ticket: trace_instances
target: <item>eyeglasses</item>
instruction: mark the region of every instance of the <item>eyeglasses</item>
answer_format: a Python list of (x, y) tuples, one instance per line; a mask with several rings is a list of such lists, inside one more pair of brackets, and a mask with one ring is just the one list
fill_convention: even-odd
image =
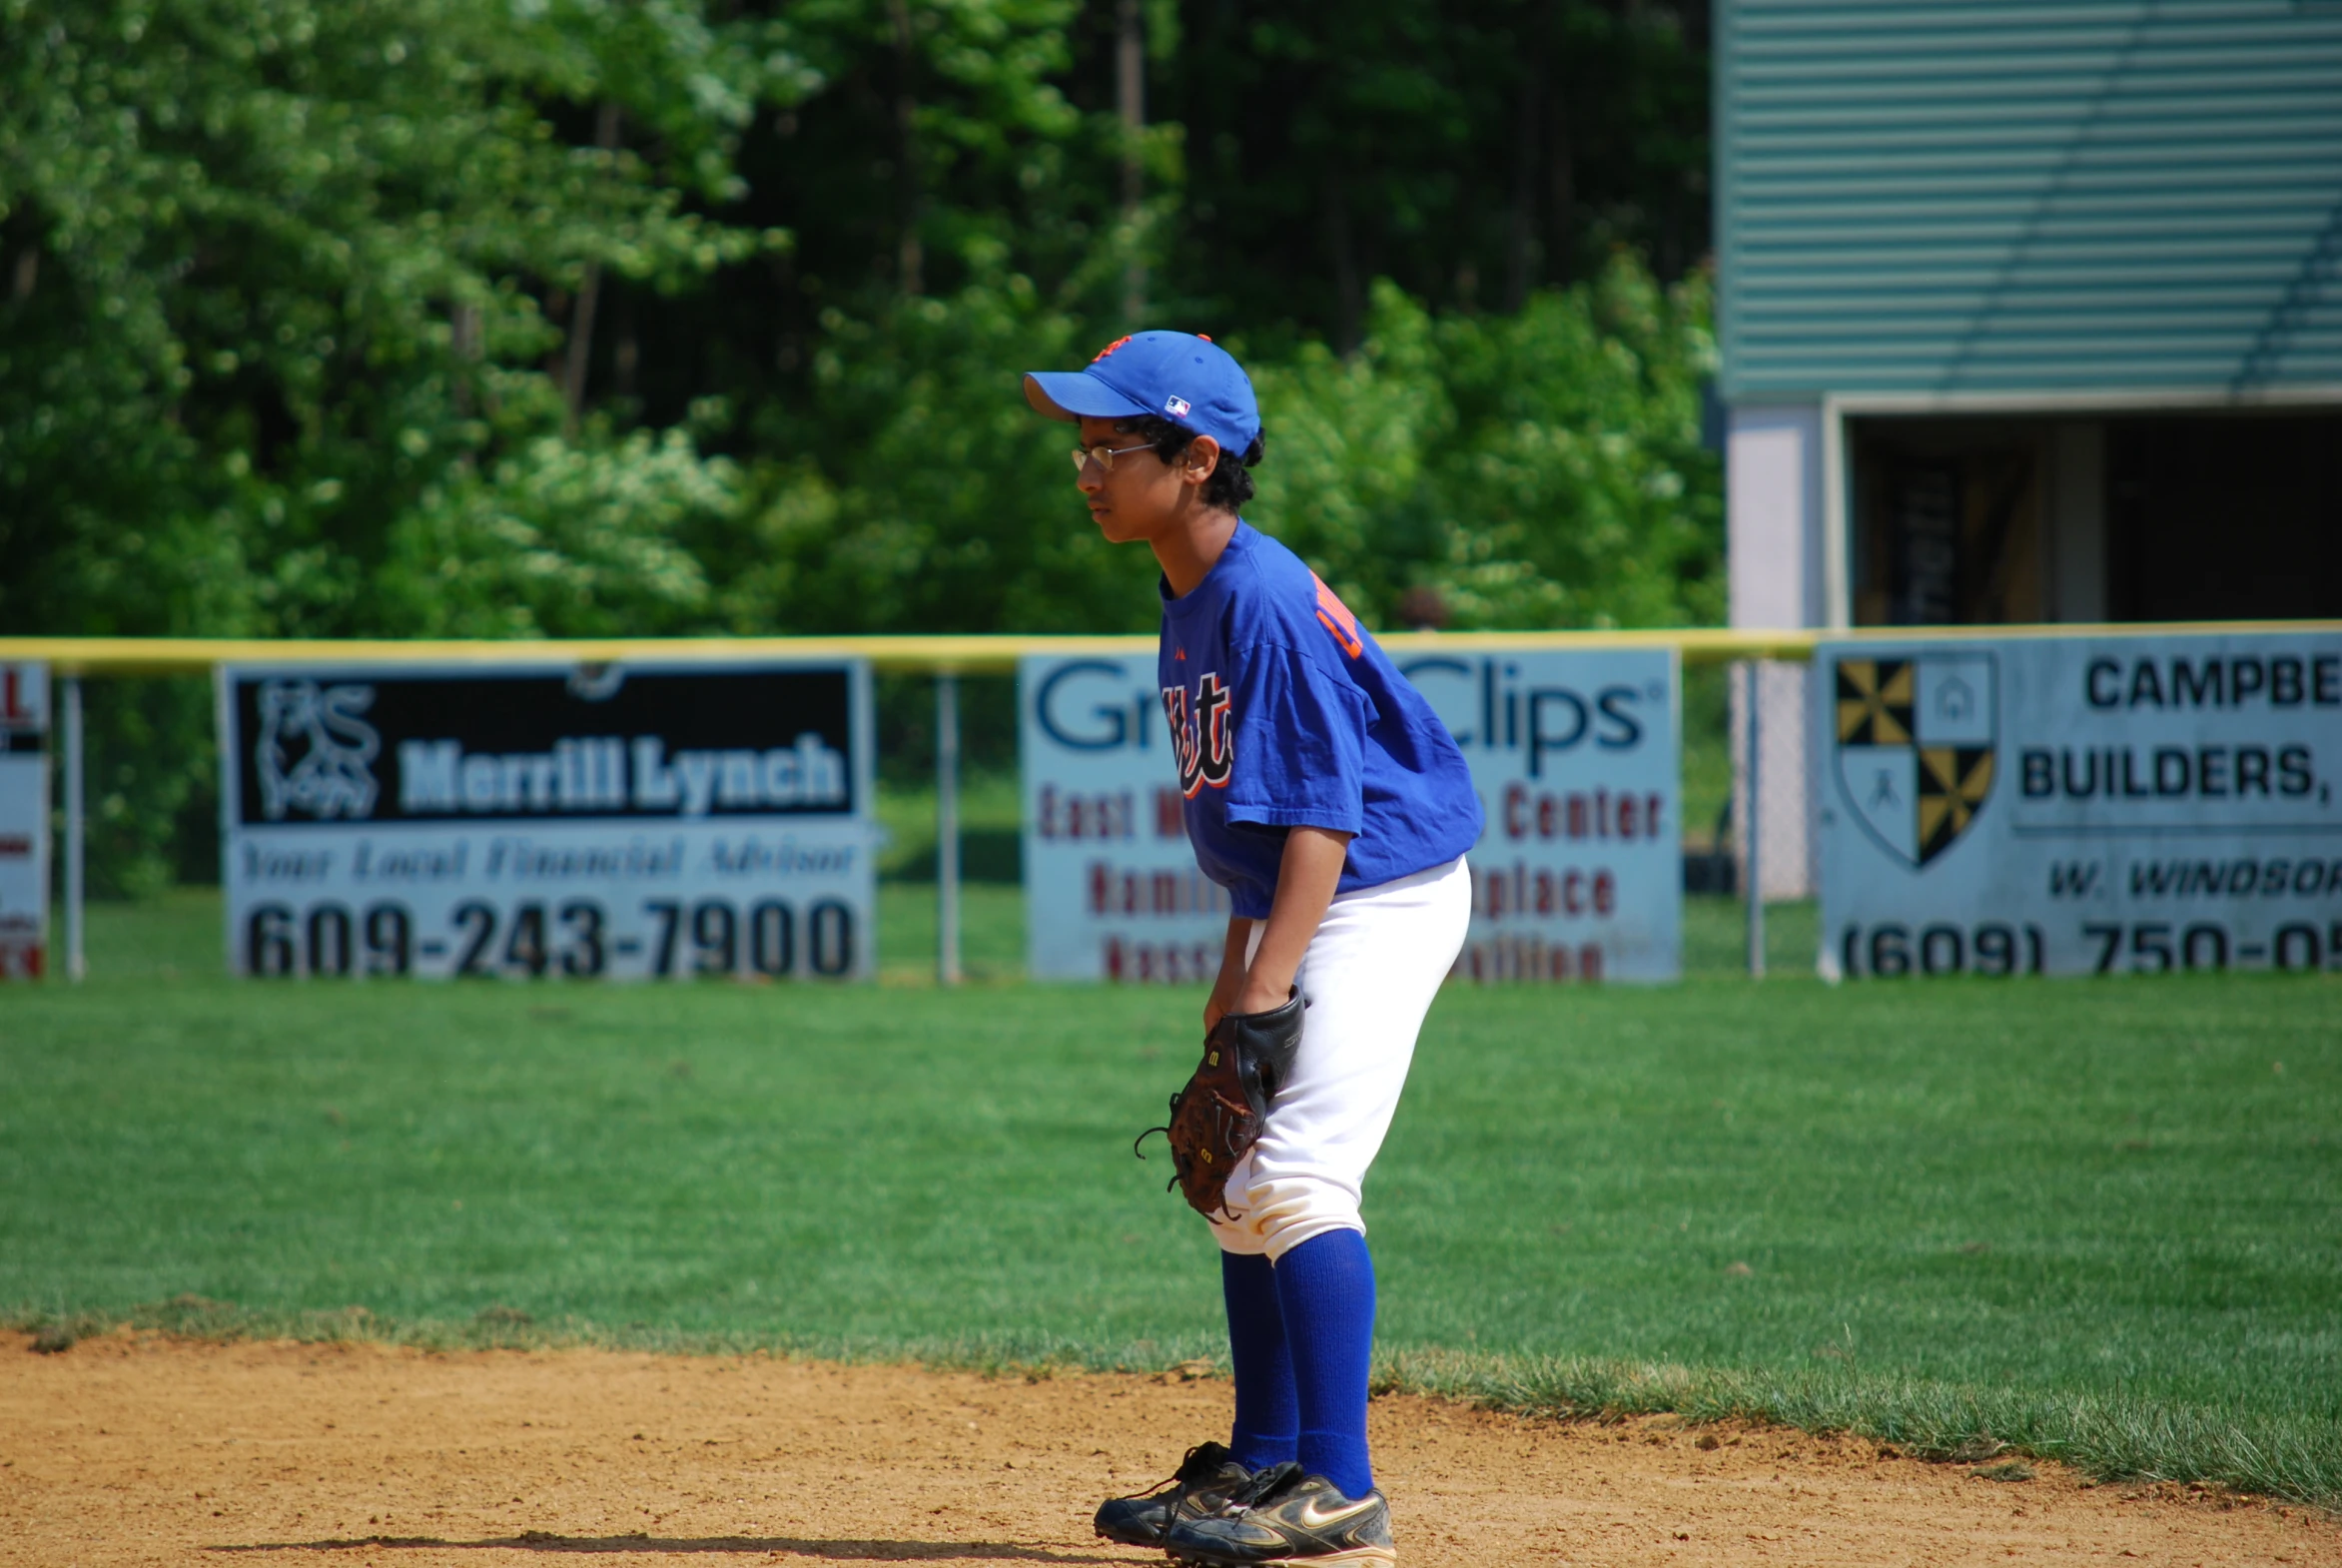
[(1083, 471), (1089, 461), (1095, 459), (1105, 471), (1112, 472), (1116, 456), (1136, 451), (1153, 449), (1153, 442), (1144, 442), (1128, 447), (1116, 449), (1102, 444), (1092, 447), (1075, 449), (1070, 455), (1077, 472)]

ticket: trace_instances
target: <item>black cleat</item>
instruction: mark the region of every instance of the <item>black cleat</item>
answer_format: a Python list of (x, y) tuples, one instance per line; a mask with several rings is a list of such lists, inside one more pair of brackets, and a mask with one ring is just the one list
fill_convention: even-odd
[(1357, 1500), (1347, 1498), (1322, 1477), (1303, 1473), (1296, 1463), (1260, 1471), (1253, 1486), (1234, 1505), (1214, 1514), (1179, 1518), (1167, 1533), (1164, 1548), (1175, 1563), (1222, 1568), (1386, 1568), (1396, 1563), (1385, 1498), (1376, 1490)]
[(1093, 1520), (1097, 1534), (1111, 1541), (1143, 1547), (1162, 1547), (1171, 1528), (1181, 1520), (1215, 1512), (1251, 1481), (1253, 1473), (1233, 1459), (1228, 1448), (1216, 1442), (1206, 1442), (1189, 1449), (1172, 1478), (1144, 1493), (1111, 1499), (1101, 1504)]

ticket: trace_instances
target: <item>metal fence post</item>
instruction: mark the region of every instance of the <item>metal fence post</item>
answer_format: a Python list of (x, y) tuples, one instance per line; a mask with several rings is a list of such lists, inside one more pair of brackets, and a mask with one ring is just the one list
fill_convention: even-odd
[(1761, 869), (1762, 821), (1760, 720), (1762, 660), (1744, 660), (1744, 706), (1746, 730), (1744, 850), (1746, 914), (1747, 969), (1752, 979), (1765, 976), (1765, 919)]
[(960, 925), (961, 861), (958, 790), (960, 746), (957, 675), (949, 672), (937, 674), (937, 803), (936, 814), (938, 925), (937, 975), (940, 985), (957, 986), (962, 980)]
[(62, 683), (65, 761), (65, 832), (64, 857), (66, 946), (65, 975), (70, 982), (79, 983), (86, 975), (84, 939), (85, 868), (85, 752), (82, 687), (79, 676), (67, 676)]

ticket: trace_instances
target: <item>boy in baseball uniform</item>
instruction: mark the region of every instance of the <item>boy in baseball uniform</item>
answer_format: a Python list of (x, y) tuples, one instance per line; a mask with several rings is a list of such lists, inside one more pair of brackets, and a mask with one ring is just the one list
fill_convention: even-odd
[(1481, 835), (1482, 811), (1460, 751), (1439, 720), (1346, 607), (1290, 550), (1240, 519), (1263, 448), (1254, 392), (1237, 362), (1203, 337), (1150, 331), (1117, 342), (1081, 372), (1027, 374), (1023, 387), (1035, 410), (1079, 425), (1078, 484), (1105, 538), (1151, 546), (1163, 570), (1159, 676), (1190, 841), (1202, 871), (1229, 892), (1233, 913), (1203, 1022), (1279, 1009), (1296, 988), (1306, 1006), (1294, 1065), (1273, 1096), (1257, 1143), (1232, 1170), (1211, 1228), (1219, 1247), (1236, 1401), (1229, 1441), (1198, 1444), (1164, 1488), (1101, 1505), (1098, 1532), (1116, 1541), (1162, 1547), (1176, 1561), (1218, 1565), (1394, 1563), (1387, 1506), (1373, 1479), (1365, 1426), (1375, 1287), (1359, 1206), (1363, 1178), (1391, 1123), (1421, 1023), (1465, 936), (1471, 903), (1465, 853)]

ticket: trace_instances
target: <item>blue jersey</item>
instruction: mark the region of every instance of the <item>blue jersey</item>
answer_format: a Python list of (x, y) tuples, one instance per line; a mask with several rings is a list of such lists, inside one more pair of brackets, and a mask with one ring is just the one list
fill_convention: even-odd
[(1305, 826), (1352, 834), (1336, 895), (1443, 866), (1467, 851), (1480, 837), (1484, 817), (1463, 756), (1440, 720), (1338, 598), (1285, 546), (1241, 522), (1203, 582), (1181, 598), (1166, 596), (1158, 675), (1184, 801), (1185, 828), (1203, 874), (1229, 891), (1235, 916), (1259, 920), (1269, 913), (1287, 828)]

